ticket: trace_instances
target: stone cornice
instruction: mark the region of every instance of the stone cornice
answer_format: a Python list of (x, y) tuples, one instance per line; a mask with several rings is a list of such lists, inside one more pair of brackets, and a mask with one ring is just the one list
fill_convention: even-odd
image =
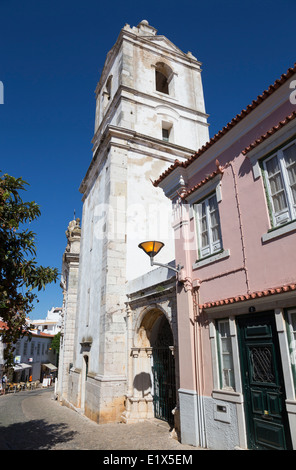
[(64, 261), (67, 263), (79, 263), (79, 253), (64, 252)]
[[(83, 180), (78, 190), (83, 194), (87, 191), (87, 187), (92, 178), (100, 165), (104, 160), (107, 150), (110, 146), (123, 148), (129, 151), (134, 152), (172, 163), (178, 158), (186, 161), (192, 154), (193, 150), (168, 142), (153, 137), (138, 133), (130, 129), (109, 125), (106, 128), (99, 144)], [(142, 146), (137, 149), (137, 145)]]
[[(132, 101), (136, 104), (140, 104), (143, 106), (147, 106), (154, 107), (147, 103), (137, 102), (135, 98), (137, 96), (141, 97), (145, 99), (159, 103), (161, 105), (167, 105), (175, 109), (175, 108), (192, 115), (196, 118), (197, 117), (207, 120), (209, 115), (200, 111), (190, 108), (184, 106), (179, 103), (175, 99), (165, 95), (160, 97), (157, 93), (153, 94), (149, 94), (124, 85), (120, 85), (117, 90), (100, 125), (92, 138), (92, 142), (94, 146), (93, 149), (95, 148), (96, 142), (99, 138), (100, 134), (103, 134), (103, 129), (107, 122), (110, 120), (112, 112), (116, 110), (120, 100)], [(199, 124), (209, 127), (209, 123), (207, 121), (199, 120)], [(133, 96), (133, 98), (124, 94), (125, 93)], [(194, 149), (193, 154), (197, 151)]]

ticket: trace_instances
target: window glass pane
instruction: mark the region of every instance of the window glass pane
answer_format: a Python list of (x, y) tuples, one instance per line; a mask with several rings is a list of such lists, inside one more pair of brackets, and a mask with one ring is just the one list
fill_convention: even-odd
[(209, 198), (209, 206), (210, 212), (212, 212), (216, 210), (217, 206), (216, 200), (216, 196), (215, 195)]
[(212, 240), (213, 242), (217, 242), (220, 238), (219, 221), (219, 216), (216, 198), (216, 196), (214, 196), (209, 199), (209, 205), (210, 219), (212, 234)]
[(216, 195), (214, 194), (197, 205), (198, 211), (198, 231), (200, 239), (200, 253), (201, 257), (207, 256), (216, 252), (221, 249), (221, 236), (219, 215), (217, 202)]
[(266, 162), (266, 168), (268, 176), (272, 199), (275, 213), (277, 213), (287, 208), (287, 203), (285, 194), (284, 189), (283, 181), (277, 156), (275, 156)]
[(209, 244), (208, 234), (208, 230), (206, 214), (206, 204), (204, 201), (201, 206), (201, 217), (200, 221), (201, 233), (201, 242), (202, 248), (203, 248)]
[(221, 338), (222, 346), (222, 353), (231, 353), (231, 342), (230, 337), (224, 337), (226, 338)]
[(220, 321), (218, 324), (219, 333), (220, 341), (220, 359), (222, 371), (221, 370), (222, 382), (222, 388), (234, 388), (234, 377), (233, 364), (232, 349), (230, 333), (229, 325), (229, 321)]
[(296, 311), (295, 313), (291, 313), (291, 324), (292, 332), (294, 340), (296, 340)]
[(234, 380), (233, 371), (231, 370), (224, 370), (223, 373), (224, 388), (234, 388)]
[(291, 189), (293, 201), (294, 204), (296, 204), (296, 146), (294, 143), (293, 145), (283, 151), (286, 166), (288, 175), (289, 183)]
[(286, 199), (284, 191), (282, 191), (282, 192), (272, 196), (273, 201), (274, 209), (276, 213), (286, 209), (287, 207)]
[(277, 156), (275, 156), (266, 162), (266, 167), (268, 174), (269, 178), (270, 177), (276, 174), (280, 171)]
[(207, 247), (209, 243), (208, 240), (208, 236), (207, 232), (203, 232), (205, 233), (202, 233), (201, 239), (202, 243), (202, 248), (206, 247), (206, 245)]
[(162, 132), (162, 138), (164, 141), (168, 141), (169, 139), (169, 131), (168, 129), (164, 129), (163, 127)]

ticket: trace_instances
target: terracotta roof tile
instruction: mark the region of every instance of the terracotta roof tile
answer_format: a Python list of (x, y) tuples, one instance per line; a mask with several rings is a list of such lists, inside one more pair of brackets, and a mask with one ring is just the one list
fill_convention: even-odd
[(276, 126), (273, 127), (269, 130), (263, 135), (259, 138), (257, 139), (241, 152), (245, 155), (261, 143), (279, 130), (290, 122), (296, 118), (296, 111), (294, 111), (288, 116), (283, 120), (279, 122)]
[(296, 73), (296, 62), (293, 67), (289, 68), (286, 73), (282, 74), (282, 76), (278, 79), (266, 90), (254, 100), (225, 126), (225, 127), (216, 134), (202, 147), (193, 155), (189, 157), (187, 161), (183, 162), (176, 160), (174, 164), (169, 167), (165, 172), (161, 174), (159, 178), (152, 183), (155, 187), (177, 167), (180, 166), (185, 168), (198, 158), (209, 148), (229, 131), (253, 110), (257, 107), (266, 99), (273, 93), (282, 85), (293, 75)]
[(223, 169), (216, 161), (217, 169), (209, 175), (207, 176), (201, 181), (197, 184), (191, 188), (185, 191), (180, 195), (182, 199), (186, 199), (187, 197), (205, 184), (219, 174), (223, 174)]
[(278, 287), (274, 288), (266, 289), (262, 291), (253, 292), (253, 293), (236, 296), (220, 300), (208, 302), (198, 305), (201, 310), (235, 303), (242, 302), (247, 300), (260, 298), (270, 296), (277, 294), (280, 294), (285, 292), (296, 291), (296, 283), (291, 284)]

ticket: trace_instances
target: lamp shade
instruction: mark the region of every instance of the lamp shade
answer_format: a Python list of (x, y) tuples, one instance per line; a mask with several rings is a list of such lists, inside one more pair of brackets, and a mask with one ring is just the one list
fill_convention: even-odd
[(152, 258), (159, 252), (164, 245), (164, 243), (157, 241), (146, 241), (139, 244), (138, 247), (142, 249), (146, 254)]

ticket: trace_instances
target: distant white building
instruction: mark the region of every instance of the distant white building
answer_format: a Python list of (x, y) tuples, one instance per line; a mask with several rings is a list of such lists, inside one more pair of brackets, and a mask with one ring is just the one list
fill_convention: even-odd
[(40, 332), (46, 333), (52, 335), (56, 335), (60, 330), (61, 332), (62, 312), (62, 307), (52, 307), (52, 309), (47, 312), (47, 315), (45, 319), (42, 319), (34, 320), (30, 322), (35, 328), (37, 330)]
[[(40, 380), (51, 375), (55, 377), (57, 370), (57, 354), (51, 345), (54, 335), (38, 331), (31, 331), (31, 335), (26, 335), (18, 340), (14, 345), (14, 364), (9, 370), (7, 374), (10, 382), (25, 382), (31, 377), (33, 381), (36, 380)], [(1, 378), (4, 371), (4, 354), (5, 344), (0, 340), (0, 376)], [(0, 322), (0, 330), (7, 328), (6, 323), (1, 321)]]

